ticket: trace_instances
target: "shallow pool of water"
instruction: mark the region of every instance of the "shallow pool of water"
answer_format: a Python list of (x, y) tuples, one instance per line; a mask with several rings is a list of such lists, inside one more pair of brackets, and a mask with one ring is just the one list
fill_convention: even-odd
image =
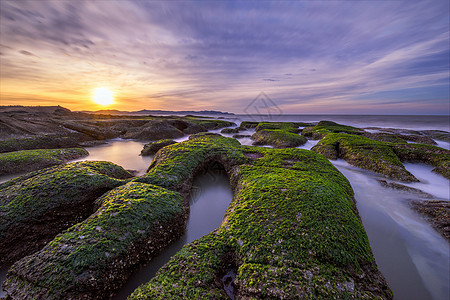
[[(448, 299), (449, 293), (449, 246), (446, 240), (437, 232), (431, 226), (423, 217), (410, 208), (409, 201), (415, 199), (417, 195), (401, 191), (394, 190), (382, 187), (377, 181), (377, 175), (352, 166), (342, 160), (331, 161), (350, 182), (354, 191), (358, 209), (364, 226), (369, 238), (374, 255), (379, 268), (387, 280), (394, 293), (394, 299), (406, 300), (423, 299)], [(431, 190), (442, 188), (439, 182), (431, 180), (421, 186)], [(447, 195), (449, 187), (447, 179), (440, 177), (447, 182)], [(409, 166), (409, 171), (415, 167)]]
[(113, 299), (119, 300), (125, 299), (140, 285), (149, 281), (164, 264), (186, 244), (204, 236), (216, 229), (221, 223), (227, 208), (231, 202), (233, 196), (229, 181), (225, 171), (221, 172), (212, 170), (204, 174), (197, 176), (193, 184), (193, 188), (190, 201), (190, 214), (187, 225), (185, 234), (177, 241), (165, 249), (151, 261), (136, 271), (133, 275)]

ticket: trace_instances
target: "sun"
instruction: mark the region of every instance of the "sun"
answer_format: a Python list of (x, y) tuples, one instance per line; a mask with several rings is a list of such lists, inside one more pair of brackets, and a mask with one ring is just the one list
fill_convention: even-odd
[(112, 104), (114, 101), (113, 97), (113, 93), (109, 90), (105, 88), (101, 87), (100, 88), (96, 88), (93, 92), (93, 101), (98, 104), (104, 106)]

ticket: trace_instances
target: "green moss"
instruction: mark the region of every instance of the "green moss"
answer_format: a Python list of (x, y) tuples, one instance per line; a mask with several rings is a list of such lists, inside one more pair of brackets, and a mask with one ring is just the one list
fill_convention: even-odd
[(12, 266), (6, 288), (11, 285), (19, 277), (26, 278), (31, 274), (40, 274), (38, 281), (30, 280), (25, 288), (29, 296), (45, 295), (46, 299), (78, 298), (80, 294), (94, 298), (107, 294), (117, 288), (119, 282), (123, 281), (135, 266), (141, 262), (150, 260), (159, 250), (182, 234), (184, 226), (184, 211), (182, 198), (180, 194), (151, 185), (139, 183), (130, 183), (113, 190), (103, 196), (96, 201), (100, 208), (86, 220), (70, 228), (58, 236), (40, 251)]
[(250, 137), (254, 141), (252, 145), (269, 145), (273, 146), (277, 148), (281, 148), (296, 147), (305, 144), (307, 140), (305, 137), (295, 133), (293, 133), (287, 130), (277, 129), (272, 130), (266, 129), (262, 129), (257, 131)]
[(69, 148), (65, 149), (49, 149), (25, 150), (0, 154), (0, 175), (8, 174), (12, 174), (32, 171), (64, 163), (70, 160), (89, 155), (89, 154), (85, 149), (79, 148)]
[(143, 150), (141, 151), (141, 155), (144, 156), (153, 155), (162, 148), (169, 145), (176, 143), (176, 142), (170, 139), (164, 139), (154, 142), (152, 142), (145, 144)]
[(436, 146), (419, 144), (397, 144), (392, 146), (393, 150), (398, 157), (403, 161), (408, 162), (421, 162), (436, 167), (433, 171), (449, 179), (450, 179), (450, 151)]
[(302, 135), (316, 139), (320, 139), (329, 133), (341, 133), (354, 134), (358, 135), (364, 133), (364, 130), (355, 127), (344, 125), (339, 124), (331, 121), (320, 121), (315, 127), (303, 128)]
[(205, 119), (207, 120), (201, 119), (190, 119), (189, 121), (195, 124), (201, 125), (208, 129), (209, 130), (213, 130), (222, 128), (226, 127), (235, 126), (236, 124), (232, 122), (223, 120), (217, 120)]
[[(4, 183), (0, 185), (0, 238), (0, 243), (9, 247), (4, 246), (0, 251), (0, 257), (5, 259), (13, 249), (20, 252), (21, 247), (28, 251), (27, 246), (33, 247), (32, 243), (27, 243), (25, 237), (30, 236), (36, 241), (45, 241), (51, 238), (63, 229), (77, 222), (91, 212), (94, 200), (105, 192), (118, 186), (125, 184), (131, 175), (121, 167), (108, 162), (89, 162), (85, 161), (53, 167), (31, 173)], [(38, 231), (33, 227), (39, 224)]]
[(298, 133), (300, 130), (297, 128), (300, 126), (295, 123), (291, 122), (260, 122), (256, 128), (254, 129), (257, 131), (268, 129), (272, 130), (276, 129), (286, 131), (292, 133)]
[(406, 170), (400, 160), (394, 152), (392, 148), (394, 144), (372, 140), (365, 137), (347, 134), (330, 133), (325, 136), (312, 150), (321, 154), (330, 159), (342, 158), (352, 165), (379, 173), (393, 179), (405, 181), (418, 181), (413, 175)]

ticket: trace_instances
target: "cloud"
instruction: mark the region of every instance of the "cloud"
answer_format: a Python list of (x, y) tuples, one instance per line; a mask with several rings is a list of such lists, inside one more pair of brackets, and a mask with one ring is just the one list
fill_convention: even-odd
[[(95, 86), (108, 86), (118, 90), (124, 107), (147, 108), (167, 108), (167, 104), (176, 109), (218, 109), (240, 112), (263, 90), (285, 111), (300, 112), (307, 108), (320, 107), (323, 113), (330, 104), (346, 107), (356, 102), (362, 112), (371, 107), (367, 96), (376, 95), (380, 104), (387, 92), (419, 87), (423, 89), (422, 98), (412, 97), (410, 101), (432, 101), (427, 95), (427, 89), (431, 95), (435, 86), (448, 87), (449, 71), (449, 5), (446, 0), (406, 2), (400, 1), (328, 2), (222, 2), (80, 1), (75, 2), (57, 1), (1, 1), (0, 51), (2, 55), (0, 74), (10, 96), (12, 88), (23, 84), (38, 93), (56, 97), (57, 91), (72, 89), (74, 99)], [(431, 108), (440, 103), (430, 103)]]

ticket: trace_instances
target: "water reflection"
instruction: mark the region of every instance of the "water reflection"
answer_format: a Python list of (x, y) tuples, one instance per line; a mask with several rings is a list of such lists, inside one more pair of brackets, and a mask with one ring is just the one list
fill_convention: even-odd
[(89, 151), (89, 156), (74, 161), (83, 161), (87, 160), (92, 161), (108, 161), (119, 165), (128, 170), (133, 170), (137, 171), (136, 175), (143, 175), (153, 159), (153, 156), (141, 156), (139, 155), (145, 143), (131, 140), (115, 139), (110, 141), (106, 144), (93, 147), (85, 148)]
[(218, 227), (222, 221), (226, 210), (231, 202), (233, 195), (227, 176), (224, 172), (214, 171), (208, 171), (207, 173), (197, 176), (193, 184), (194, 187), (190, 202), (190, 216), (187, 225), (185, 234), (177, 241), (165, 249), (149, 263), (138, 270), (129, 280), (113, 299), (125, 299), (140, 285), (149, 281), (164, 264), (186, 244), (191, 242), (209, 233)]

